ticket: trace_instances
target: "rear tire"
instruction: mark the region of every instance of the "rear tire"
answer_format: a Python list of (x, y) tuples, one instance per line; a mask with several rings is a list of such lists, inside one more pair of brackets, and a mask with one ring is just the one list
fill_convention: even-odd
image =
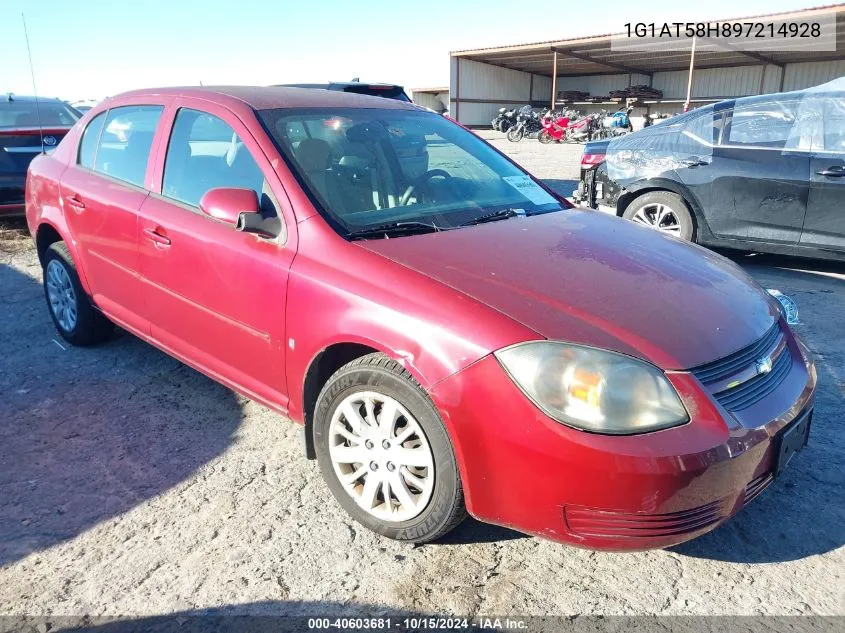
[(687, 241), (695, 241), (695, 226), (692, 214), (682, 197), (677, 194), (667, 191), (651, 191), (633, 200), (621, 216), (636, 223), (674, 236)]
[(58, 332), (66, 341), (76, 346), (85, 346), (92, 345), (105, 341), (113, 334), (114, 326), (100, 312), (95, 309), (81, 284), (75, 264), (64, 242), (56, 242), (49, 246), (44, 256), (43, 269), (43, 277), (45, 296), (51, 317)]
[(408, 371), (384, 354), (375, 353), (358, 358), (339, 369), (328, 381), (319, 395), (314, 418), (314, 444), (319, 467), (333, 495), (352, 518), (374, 532), (395, 540), (422, 543), (438, 539), (461, 523), (466, 515), (461, 481), (451, 441), (439, 414), (426, 393)]

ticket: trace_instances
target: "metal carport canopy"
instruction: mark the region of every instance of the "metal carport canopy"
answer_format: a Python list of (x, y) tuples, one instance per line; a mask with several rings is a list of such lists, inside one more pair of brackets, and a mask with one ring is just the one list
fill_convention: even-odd
[[(650, 51), (612, 49), (611, 41), (623, 34), (618, 33), (578, 38), (565, 39), (528, 44), (469, 50), (452, 51), (451, 56), (549, 77), (553, 76), (556, 65), (558, 76), (579, 76), (627, 73), (651, 75), (655, 72), (685, 70), (690, 67), (690, 52), (686, 50), (661, 50), (659, 41)], [(730, 67), (748, 65), (770, 64), (782, 67), (788, 63), (845, 59), (845, 5), (841, 4), (793, 12), (724, 20), (733, 22), (771, 20), (783, 21), (807, 19), (820, 14), (836, 14), (836, 51), (806, 51), (806, 40), (792, 40), (787, 49), (784, 40), (778, 40), (776, 50), (763, 42), (755, 51), (739, 50), (732, 47), (729, 40), (721, 50), (710, 44), (695, 51), (695, 68)]]

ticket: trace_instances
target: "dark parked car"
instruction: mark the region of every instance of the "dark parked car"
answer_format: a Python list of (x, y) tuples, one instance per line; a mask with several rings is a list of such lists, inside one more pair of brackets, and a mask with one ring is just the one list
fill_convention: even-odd
[(318, 89), (347, 92), (352, 93), (393, 99), (408, 102), (413, 102), (407, 94), (402, 86), (393, 84), (375, 83), (363, 83), (355, 80), (348, 82), (310, 83), (284, 84), (277, 85), (277, 87), (290, 87)]
[(578, 202), (706, 246), (845, 260), (845, 87), (840, 80), (809, 90), (728, 100), (696, 110), (619, 139), (587, 143), (581, 162), (581, 181), (575, 197)]
[(27, 169), (32, 159), (41, 152), (54, 148), (76, 121), (81, 117), (80, 113), (60, 100), (38, 98), (38, 109), (34, 98), (7, 94), (0, 99), (0, 216), (24, 215), (24, 188)]

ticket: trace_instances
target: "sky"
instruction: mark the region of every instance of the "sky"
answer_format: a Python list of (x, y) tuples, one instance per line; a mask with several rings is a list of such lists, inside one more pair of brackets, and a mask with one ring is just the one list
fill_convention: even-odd
[(233, 84), (256, 85), (353, 79), (399, 83), (407, 88), (448, 86), (449, 80), (449, 51), (620, 32), (627, 22), (660, 22), (711, 20), (781, 12), (825, 4), (824, 0), (760, 0), (689, 2), (683, 0), (640, 2), (611, 0), (544, 3), (539, 1), (481, 0), (470, 2), (435, 0), (323, 0), (234, 0), (0, 0), (0, 93), (33, 94), (21, 14), (25, 13), (38, 94), (70, 100), (99, 99), (130, 89), (161, 86)]

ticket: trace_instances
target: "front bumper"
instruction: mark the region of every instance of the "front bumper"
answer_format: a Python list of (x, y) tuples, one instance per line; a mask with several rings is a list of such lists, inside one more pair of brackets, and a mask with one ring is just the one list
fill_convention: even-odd
[(667, 374), (693, 417), (687, 425), (636, 436), (606, 436), (575, 430), (548, 418), (524, 396), (491, 355), (434, 386), (430, 394), (443, 417), (455, 447), (469, 512), (480, 520), (559, 541), (595, 549), (638, 550), (666, 547), (694, 538), (717, 527), (757, 496), (773, 479), (777, 433), (799, 416), (811, 412), (815, 387), (815, 374), (801, 362), (794, 363), (790, 377), (771, 398), (768, 422), (755, 427), (744, 426), (710, 398), (696, 378), (685, 372)]

